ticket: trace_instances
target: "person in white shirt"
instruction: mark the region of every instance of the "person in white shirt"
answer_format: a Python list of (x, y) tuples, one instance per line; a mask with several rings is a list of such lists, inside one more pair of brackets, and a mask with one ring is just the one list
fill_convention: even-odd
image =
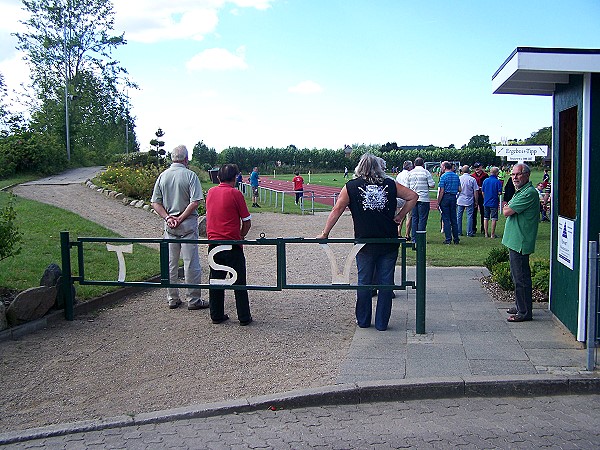
[(469, 166), (465, 164), (462, 168), (462, 174), (459, 178), (460, 180), (461, 190), (457, 197), (457, 211), (458, 233), (462, 237), (462, 230), (463, 214), (466, 209), (467, 215), (467, 237), (474, 237), (474, 231), (473, 222), (475, 205), (477, 205), (479, 192), (479, 188), (476, 180), (470, 174)]
[(424, 162), (423, 158), (419, 157), (414, 160), (414, 167), (409, 173), (408, 180), (409, 188), (418, 194), (418, 200), (416, 205), (412, 211), (412, 240), (416, 242), (416, 231), (426, 231), (427, 222), (430, 208), (429, 189), (434, 187), (435, 183), (430, 172), (424, 168)]
[[(400, 237), (404, 236), (409, 242), (411, 239), (412, 211), (409, 211), (406, 216), (399, 225), (398, 230), (398, 234)], [(409, 172), (413, 169), (413, 165), (412, 161), (408, 160), (403, 162), (403, 170), (397, 175), (396, 180), (398, 183), (406, 187), (409, 187)], [(401, 209), (404, 204), (403, 199), (398, 199), (397, 210)], [(406, 224), (405, 230), (406, 232), (403, 236), (402, 229), (404, 224)]]

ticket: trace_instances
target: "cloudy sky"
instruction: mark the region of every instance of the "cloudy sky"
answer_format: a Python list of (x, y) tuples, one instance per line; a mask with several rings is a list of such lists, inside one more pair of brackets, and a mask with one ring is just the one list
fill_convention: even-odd
[[(353, 143), (415, 145), (462, 146), (474, 135), (487, 134), (494, 143), (502, 138), (525, 138), (538, 129), (552, 124), (551, 98), (492, 95), (491, 77), (516, 46), (600, 48), (600, 0), (301, 0), (113, 0), (116, 17), (115, 33), (124, 32), (128, 43), (114, 54), (142, 89), (129, 92), (137, 126), (137, 136), (142, 150), (147, 150), (157, 128), (162, 127), (167, 148), (183, 143), (191, 147), (200, 140), (219, 151), (230, 146), (258, 147), (339, 148)], [(19, 0), (0, 0), (0, 70), (11, 90), (28, 78), (10, 33), (18, 30), (18, 19), (23, 17)]]

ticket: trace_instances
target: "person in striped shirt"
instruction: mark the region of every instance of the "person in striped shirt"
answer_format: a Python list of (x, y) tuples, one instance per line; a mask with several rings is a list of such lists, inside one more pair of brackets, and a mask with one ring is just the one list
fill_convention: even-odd
[(435, 183), (430, 172), (424, 168), (424, 162), (423, 158), (419, 157), (414, 160), (414, 168), (409, 172), (408, 181), (408, 187), (418, 194), (418, 200), (412, 211), (412, 225), (411, 230), (413, 243), (416, 241), (416, 231), (426, 231), (427, 222), (430, 208), (429, 189), (434, 187)]

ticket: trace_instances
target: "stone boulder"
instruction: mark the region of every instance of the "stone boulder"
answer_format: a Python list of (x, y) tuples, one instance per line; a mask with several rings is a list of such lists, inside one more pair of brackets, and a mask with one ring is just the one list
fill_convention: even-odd
[(56, 286), (62, 274), (60, 267), (56, 264), (52, 262), (45, 270), (40, 281), (40, 286)]
[(199, 237), (207, 237), (206, 222), (206, 216), (200, 216), (198, 220), (198, 229)]
[(13, 326), (41, 318), (54, 306), (56, 300), (57, 292), (56, 286), (42, 286), (28, 289), (19, 293), (11, 303), (6, 312), (6, 316), (9, 324)]
[(6, 315), (6, 308), (3, 302), (0, 301), (0, 331), (2, 331), (8, 328), (8, 323)]

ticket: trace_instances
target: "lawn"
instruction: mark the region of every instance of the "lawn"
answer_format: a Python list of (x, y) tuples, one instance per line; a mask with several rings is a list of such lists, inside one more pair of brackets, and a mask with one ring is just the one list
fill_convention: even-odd
[[(68, 226), (71, 242), (79, 236), (118, 237), (115, 233), (66, 210), (30, 200), (16, 197), (14, 207), (17, 215), (16, 222), (18, 228), (23, 234), (20, 254), (0, 261), (0, 287), (17, 290), (22, 290), (39, 285), (40, 279), (48, 264), (55, 263), (61, 266), (60, 232)], [(108, 252), (105, 247), (98, 244), (88, 244), (84, 251), (86, 256), (85, 264), (86, 278), (92, 277), (97, 280), (116, 280), (118, 273), (117, 255), (113, 252)], [(133, 255), (127, 255), (127, 281), (141, 281), (160, 273), (158, 250), (135, 244)], [(91, 298), (118, 288), (109, 286), (77, 286), (77, 297), (83, 299)], [(78, 274), (77, 253), (72, 249), (71, 253), (73, 273)], [(8, 193), (0, 192), (0, 209), (7, 204), (9, 197)]]

